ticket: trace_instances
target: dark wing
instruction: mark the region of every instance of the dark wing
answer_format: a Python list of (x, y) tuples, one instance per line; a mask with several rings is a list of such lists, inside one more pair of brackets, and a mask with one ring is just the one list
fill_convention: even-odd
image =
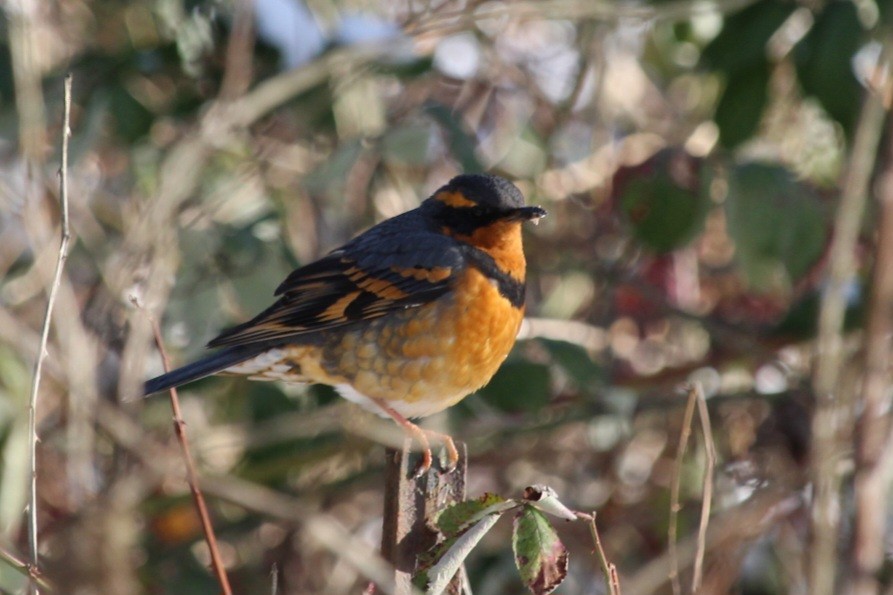
[(465, 266), (462, 252), (454, 240), (433, 231), (404, 231), (407, 226), (393, 223), (397, 217), (371, 229), (340, 249), (317, 261), (292, 272), (276, 291), (279, 300), (252, 320), (226, 331), (209, 343), (211, 347), (242, 345), (258, 342), (276, 342), (380, 317), (389, 313), (426, 304), (448, 292), (452, 282)]

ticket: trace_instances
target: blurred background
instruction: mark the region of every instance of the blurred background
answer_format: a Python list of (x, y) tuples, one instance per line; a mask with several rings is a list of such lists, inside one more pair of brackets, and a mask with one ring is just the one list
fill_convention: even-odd
[[(70, 199), (72, 246), (55, 309), (38, 407), (38, 494), (42, 571), (61, 593), (217, 593), (164, 397), (122, 403), (163, 367), (151, 337), (150, 318), (159, 320), (167, 350), (177, 366), (201, 355), (209, 338), (271, 304), (273, 290), (290, 270), (323, 254), (375, 222), (408, 210), (458, 172), (488, 171), (511, 179), (550, 216), (525, 230), (529, 277), (526, 321), (518, 344), (490, 386), (425, 423), (469, 444), (468, 495), (516, 497), (531, 483), (549, 484), (572, 509), (597, 512), (603, 544), (627, 594), (671, 593), (667, 537), (672, 479), (680, 476), (679, 569), (690, 580), (707, 448), (697, 420), (682, 466), (675, 466), (689, 381), (701, 382), (706, 395), (718, 457), (702, 593), (810, 593), (810, 474), (853, 473), (851, 434), (876, 246), (882, 174), (893, 175), (885, 118), (890, 99), (891, 4), (885, 1), (696, 0), (503, 2), (300, 0), (5, 0), (0, 25), (0, 454), (0, 593), (23, 593), (27, 576), (8, 560), (27, 557), (28, 396), (59, 239), (59, 171), (64, 74), (73, 73)], [(236, 593), (357, 593), (369, 580), (305, 519), (335, 519), (356, 542), (375, 548), (380, 540), (385, 424), (357, 413), (328, 389), (213, 377), (182, 389), (183, 413), (201, 474), (214, 480), (208, 497), (224, 560)], [(825, 325), (838, 349), (839, 386), (849, 389), (824, 472), (810, 442), (817, 381), (812, 375), (822, 312), (838, 303), (843, 329)], [(524, 593), (511, 551), (511, 521), (503, 520), (473, 553), (466, 568), (476, 594)], [(572, 555), (563, 594), (605, 591), (586, 525), (561, 522), (556, 528)], [(841, 276), (831, 257), (842, 193), (861, 180), (869, 198)], [(848, 573), (855, 507), (849, 486), (835, 502), (843, 519), (829, 558)], [(269, 488), (296, 507), (288, 512), (252, 485)]]

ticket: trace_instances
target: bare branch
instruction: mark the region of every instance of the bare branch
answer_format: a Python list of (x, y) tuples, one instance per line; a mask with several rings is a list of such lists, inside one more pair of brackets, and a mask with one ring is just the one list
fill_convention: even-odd
[(837, 545), (842, 505), (839, 495), (841, 481), (838, 464), (846, 448), (847, 435), (851, 429), (853, 409), (853, 391), (842, 389), (841, 379), (844, 360), (843, 327), (847, 292), (856, 274), (856, 244), (866, 205), (869, 184), (874, 166), (886, 111), (880, 93), (869, 93), (860, 115), (853, 143), (853, 147), (835, 220), (829, 255), (829, 269), (827, 283), (820, 306), (818, 338), (813, 384), (816, 400), (816, 409), (812, 422), (812, 475), (814, 495), (812, 506), (812, 540), (809, 571), (810, 591), (816, 595), (830, 595), (834, 592), (837, 563)]
[[(232, 591), (220, 553), (213, 526), (199, 482), (198, 475), (191, 452), (187, 435), (185, 422), (182, 417), (177, 390), (172, 387), (169, 392), (173, 415), (174, 431), (181, 449), (187, 472), (187, 479), (210, 555), (212, 568), (224, 595), (231, 595)], [(165, 373), (170, 371), (170, 363), (168, 355), (164, 347), (161, 333), (157, 320), (149, 315), (156, 344), (162, 358)]]
[[(853, 574), (849, 591), (856, 595), (867, 595), (877, 593), (880, 586), (877, 579), (885, 554), (885, 523), (877, 521), (886, 515), (892, 460), (888, 457), (887, 444), (890, 439), (890, 373), (891, 333), (893, 327), (893, 216), (893, 142), (889, 146), (886, 165), (877, 186), (880, 212), (870, 301), (864, 343), (864, 376), (861, 392), (861, 416), (857, 423), (856, 439), (855, 512), (854, 539), (852, 553)], [(893, 44), (888, 40), (886, 58), (890, 59)], [(886, 88), (892, 89), (888, 75), (879, 77), (887, 81)], [(878, 70), (889, 71), (888, 64), (881, 63)], [(889, 122), (887, 131), (893, 131), (893, 122)], [(882, 98), (888, 91), (877, 89)]]
[(606, 588), (609, 595), (621, 595), (621, 591), (618, 572), (615, 564), (609, 562), (598, 532), (596, 524), (596, 512), (588, 514), (578, 512), (577, 516), (582, 519), (587, 521), (604, 576)]
[(674, 595), (681, 595), (681, 588), (679, 577), (679, 558), (677, 548), (677, 534), (678, 514), (681, 508), (679, 501), (681, 483), (682, 465), (691, 431), (691, 427), (697, 398), (697, 391), (693, 386), (689, 391), (685, 412), (674, 464), (671, 485), (671, 492), (670, 511), (668, 529), (668, 548), (671, 567), (670, 572), (670, 577)]
[(692, 391), (696, 396), (700, 421), (704, 439), (706, 456), (702, 488), (702, 506), (697, 541), (697, 546), (693, 569), (692, 594), (700, 591), (703, 578), (703, 568), (706, 549), (707, 532), (712, 504), (714, 473), (716, 461), (716, 452), (711, 423), (703, 389), (700, 383), (694, 383)]
[[(36, 424), (36, 416), (43, 363), (46, 354), (53, 309), (61, 282), (64, 266), (68, 256), (70, 237), (68, 199), (68, 150), (70, 135), (70, 118), (72, 75), (67, 74), (64, 84), (64, 113), (62, 135), (62, 161), (60, 171), (61, 239), (53, 281), (49, 292), (42, 330), (40, 344), (34, 368), (29, 405), (29, 434), (30, 450), (29, 454), (30, 484), (28, 511), (28, 530), (30, 557), (33, 574), (39, 567), (39, 559), (37, 487), (37, 446), (38, 440)], [(30, 583), (30, 592), (36, 594), (40, 591), (38, 581), (32, 576)]]

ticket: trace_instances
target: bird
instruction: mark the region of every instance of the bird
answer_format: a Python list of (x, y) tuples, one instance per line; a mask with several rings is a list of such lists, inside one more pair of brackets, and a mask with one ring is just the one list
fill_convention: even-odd
[(380, 222), (328, 254), (291, 272), (275, 291), (276, 302), (250, 320), (226, 330), (207, 344), (217, 352), (145, 382), (145, 396), (216, 374), (246, 376), (252, 379), (331, 385), (343, 397), (383, 417), (390, 417), (422, 445), (421, 472), (433, 464), (429, 438), (439, 440), (446, 449), (451, 469), (460, 457), (450, 436), (421, 428), (411, 421), (446, 409), (488, 383), (512, 349), (525, 312), (526, 265), (521, 232), (523, 222), (536, 222), (547, 214), (541, 206), (526, 206), (521, 190), (504, 178), (487, 174), (462, 174), (453, 178), (415, 208)]

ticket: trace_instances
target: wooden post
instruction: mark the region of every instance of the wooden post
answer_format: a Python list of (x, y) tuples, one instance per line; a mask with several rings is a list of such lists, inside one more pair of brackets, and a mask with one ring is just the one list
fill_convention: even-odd
[[(407, 439), (402, 450), (386, 449), (385, 492), (382, 545), (382, 556), (393, 564), (396, 570), (396, 595), (410, 595), (412, 591), (411, 582), (418, 556), (425, 552), (437, 542), (437, 533), (433, 528), (433, 519), (437, 512), (452, 503), (464, 500), (467, 463), (467, 449), (464, 443), (456, 442), (460, 457), (455, 469), (446, 473), (437, 458), (429, 471), (421, 477), (413, 477), (422, 455), (409, 451), (413, 441)], [(462, 594), (462, 582), (457, 574), (445, 593), (456, 595)]]

